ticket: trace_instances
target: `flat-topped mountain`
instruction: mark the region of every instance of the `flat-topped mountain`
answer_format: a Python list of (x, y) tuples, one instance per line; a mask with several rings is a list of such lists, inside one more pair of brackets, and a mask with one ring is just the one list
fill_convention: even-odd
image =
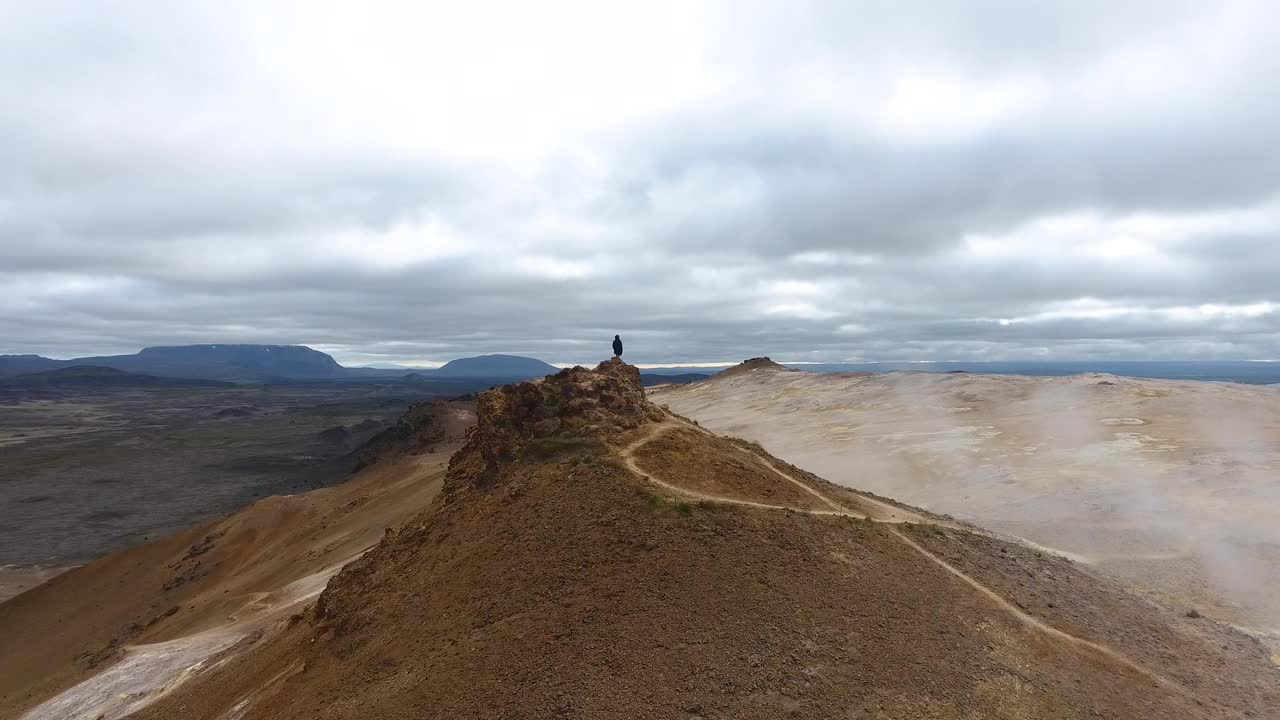
[(236, 381), (259, 381), (277, 379), (301, 379), (324, 380), (344, 377), (348, 372), (329, 355), (304, 346), (225, 344), (147, 347), (135, 354), (76, 358), (68, 360), (57, 360), (30, 355), (14, 356), (0, 356), (0, 376), (13, 375), (80, 366), (102, 367), (133, 373), (173, 378)]
[(768, 357), (756, 357), (745, 360), (739, 364), (716, 373), (713, 377), (720, 378), (732, 377), (743, 374), (762, 370), (767, 371), (786, 372), (790, 372), (791, 370), (773, 361)]
[(222, 344), (208, 345), (145, 347), (138, 354), (84, 359), (87, 364), (103, 364), (132, 372), (139, 372), (172, 377), (187, 377), (230, 380), (255, 380), (277, 378), (304, 379), (331, 379), (343, 376), (346, 370), (330, 356), (305, 346)]

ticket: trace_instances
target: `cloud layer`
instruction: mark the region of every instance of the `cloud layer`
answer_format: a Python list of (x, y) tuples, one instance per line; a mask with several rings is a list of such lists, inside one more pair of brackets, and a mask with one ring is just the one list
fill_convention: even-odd
[(524, 352), (555, 362), (588, 362), (607, 354), (611, 334), (622, 333), (632, 361), (717, 361), (764, 353), (791, 360), (1280, 357), (1280, 94), (1274, 92), (1280, 15), (1271, 2), (1200, 3), (931, 3), (659, 3), (612, 9), (600, 3), (439, 3), (41, 3), (0, 7), (0, 351), (71, 356), (185, 342), (309, 343), (347, 362), (439, 360), (479, 352)]

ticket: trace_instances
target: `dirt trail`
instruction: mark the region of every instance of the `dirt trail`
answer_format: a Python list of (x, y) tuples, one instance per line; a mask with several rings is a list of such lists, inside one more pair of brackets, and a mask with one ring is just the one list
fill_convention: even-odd
[[(853, 511), (831, 500), (807, 484), (779, 470), (759, 455), (751, 453), (759, 462), (782, 478), (802, 488), (833, 509), (829, 510), (814, 510), (754, 502), (730, 497), (710, 495), (694, 491), (666, 482), (641, 469), (635, 458), (635, 452), (660, 435), (677, 427), (675, 423), (660, 423), (624, 447), (621, 452), (625, 465), (633, 472), (660, 487), (704, 501), (816, 515), (832, 515), (853, 517), (891, 525), (906, 523), (932, 522), (923, 517), (869, 498), (862, 498), (889, 515), (889, 519), (871, 516)], [(916, 552), (973, 588), (1028, 627), (1061, 642), (1097, 653), (1114, 662), (1153, 681), (1157, 685), (1193, 699), (1193, 695), (1182, 686), (1141, 665), (1115, 650), (1070, 634), (1049, 625), (1024, 611), (984, 584), (948, 563), (906, 536), (896, 528), (890, 526), (890, 532), (899, 540)]]
[(900, 540), (917, 552), (972, 587), (1029, 627), (1044, 633), (1060, 641), (1096, 652), (1121, 665), (1150, 679), (1158, 685), (1193, 699), (1193, 695), (1182, 686), (1169, 680), (1112, 649), (1094, 642), (1077, 637), (1053, 627), (1025, 612), (988, 587), (966, 574), (904, 535), (896, 528), (889, 530)]
[[(752, 456), (755, 460), (774, 473), (792, 483), (830, 507), (838, 514), (847, 515), (861, 519), (871, 519), (881, 522), (930, 523), (950, 527), (956, 527), (951, 524), (922, 516), (899, 507), (864, 495), (859, 495), (858, 502), (874, 509), (877, 513), (859, 513), (833, 501), (808, 484), (779, 469), (772, 463), (759, 455), (744, 448), (737, 448), (741, 451)], [(629, 449), (633, 452), (638, 447), (675, 428), (677, 424), (665, 423), (655, 427), (644, 437), (633, 443)], [(722, 437), (715, 433), (678, 417), (676, 423), (682, 428), (695, 431), (709, 437)], [(809, 510), (809, 514), (828, 514)], [(722, 500), (733, 502), (729, 497)]]
[(762, 458), (748, 451), (744, 450), (743, 451), (753, 456), (756, 462), (777, 475), (790, 482), (828, 506), (833, 510), (843, 514), (848, 514), (852, 512), (847, 508), (831, 500), (807, 484), (800, 481), (790, 475), (779, 470)]
[(622, 449), (621, 453), (625, 464), (630, 470), (653, 484), (696, 500), (775, 510), (793, 510), (810, 514), (847, 516), (863, 519), (864, 515), (849, 510), (820, 495), (807, 486), (787, 476), (785, 477), (816, 496), (826, 504), (833, 508), (832, 510), (798, 510), (789, 506), (765, 503), (719, 495), (708, 494), (679, 486), (662, 480), (640, 468), (635, 458), (635, 451), (652, 441), (659, 435), (674, 428), (672, 424), (655, 425), (651, 430)]
[(652, 427), (648, 432), (625, 447), (622, 451), (623, 459), (629, 469), (661, 487), (700, 500), (768, 509), (789, 510), (818, 515), (834, 515), (894, 523), (922, 523), (929, 522), (946, 525), (884, 502), (860, 495), (858, 501), (871, 507), (875, 512), (859, 512), (832, 500), (808, 484), (779, 469), (760, 455), (742, 448), (737, 448), (775, 475), (789, 482), (828, 506), (830, 510), (801, 509), (783, 505), (764, 503), (726, 496), (703, 493), (666, 482), (639, 467), (635, 459), (635, 452), (662, 434), (678, 428), (691, 429), (711, 437), (719, 437), (697, 426), (683, 423), (662, 423)]
[(809, 485), (780, 470), (768, 461), (752, 452), (744, 450), (755, 457), (757, 461), (774, 473), (802, 488), (828, 505), (843, 512), (842, 514), (849, 514), (881, 522), (896, 523), (923, 523), (927, 522), (952, 527), (951, 524), (929, 519), (920, 515), (872, 498), (859, 495), (858, 502), (874, 509), (874, 513), (856, 513), (836, 503)]

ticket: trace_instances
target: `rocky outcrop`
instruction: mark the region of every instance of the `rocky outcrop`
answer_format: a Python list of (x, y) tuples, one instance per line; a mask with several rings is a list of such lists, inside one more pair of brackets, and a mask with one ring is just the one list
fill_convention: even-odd
[[(446, 429), (441, 417), (449, 411), (445, 401), (434, 400), (411, 405), (395, 424), (372, 437), (357, 450), (356, 471), (378, 461), (409, 454), (417, 454), (430, 451), (432, 447), (446, 439)], [(365, 421), (355, 428), (371, 429)]]
[(731, 377), (745, 373), (760, 370), (783, 371), (793, 371), (773, 361), (768, 357), (763, 356), (747, 359), (738, 365), (720, 372), (712, 377), (719, 378)]
[(662, 418), (662, 411), (645, 399), (639, 369), (615, 358), (601, 363), (593, 370), (580, 367), (569, 368), (544, 378), (495, 388), (478, 396), (476, 406), (477, 424), (469, 433), (467, 443), (452, 459), (446, 483), (446, 497), (466, 487), (486, 487), (492, 483), (502, 465), (515, 459), (533, 439), (557, 436), (567, 438), (600, 438)]

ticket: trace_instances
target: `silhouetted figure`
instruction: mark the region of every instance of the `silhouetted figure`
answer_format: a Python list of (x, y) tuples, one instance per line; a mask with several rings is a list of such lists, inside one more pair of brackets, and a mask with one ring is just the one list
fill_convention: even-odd
[(620, 358), (623, 353), (623, 344), (618, 335), (615, 335), (612, 345), (613, 351), (615, 356)]

